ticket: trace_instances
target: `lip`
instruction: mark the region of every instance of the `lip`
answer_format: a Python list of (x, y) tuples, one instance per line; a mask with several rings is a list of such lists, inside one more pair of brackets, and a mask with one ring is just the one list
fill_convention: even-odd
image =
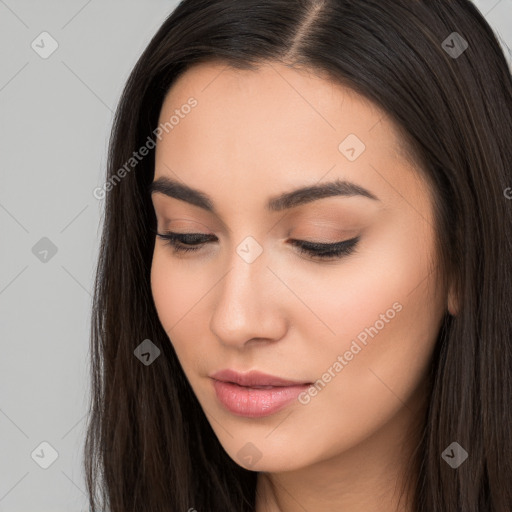
[(303, 381), (293, 381), (255, 371), (240, 373), (229, 369), (217, 372), (210, 376), (213, 382), (213, 386), (219, 401), (227, 410), (235, 415), (252, 418), (256, 418), (268, 416), (277, 412), (285, 407), (295, 400), (301, 392), (307, 390), (311, 383)]
[(234, 383), (244, 387), (265, 386), (270, 386), (279, 387), (305, 385), (312, 383), (305, 381), (293, 381), (284, 379), (257, 371), (252, 371), (245, 373), (240, 373), (230, 369), (224, 369), (209, 376), (218, 381)]

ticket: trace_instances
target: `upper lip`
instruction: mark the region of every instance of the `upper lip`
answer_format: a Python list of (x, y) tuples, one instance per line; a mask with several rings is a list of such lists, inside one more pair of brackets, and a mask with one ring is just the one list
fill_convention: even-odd
[(209, 376), (212, 378), (219, 381), (234, 383), (244, 387), (261, 386), (272, 386), (281, 387), (302, 385), (311, 384), (310, 382), (302, 381), (293, 381), (284, 379), (257, 371), (252, 371), (245, 373), (240, 373), (230, 369), (224, 369)]

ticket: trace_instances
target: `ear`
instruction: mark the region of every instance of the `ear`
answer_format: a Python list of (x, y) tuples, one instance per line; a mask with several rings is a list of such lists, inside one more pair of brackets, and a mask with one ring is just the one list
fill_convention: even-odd
[(459, 313), (459, 302), (458, 295), (455, 288), (455, 283), (454, 285), (453, 280), (449, 287), (447, 301), (447, 308), (450, 315), (455, 316)]

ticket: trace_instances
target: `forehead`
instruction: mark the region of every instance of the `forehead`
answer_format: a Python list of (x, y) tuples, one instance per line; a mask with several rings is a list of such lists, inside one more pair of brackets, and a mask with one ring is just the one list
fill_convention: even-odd
[[(194, 65), (179, 77), (166, 96), (160, 113), (159, 124), (164, 124), (174, 116), (173, 128), (157, 142), (155, 176), (172, 175), (197, 188), (208, 189), (221, 182), (230, 185), (232, 193), (234, 186), (249, 191), (266, 190), (267, 196), (295, 186), (319, 182), (323, 177), (349, 179), (379, 193), (382, 189), (389, 197), (403, 187), (402, 195), (420, 182), (401, 152), (402, 141), (391, 119), (377, 105), (345, 86), (305, 69), (297, 70), (278, 63), (263, 64), (255, 70), (236, 70), (221, 61)], [(197, 103), (193, 109), (183, 107), (189, 104), (192, 97)]]
[[(179, 76), (168, 92), (161, 110), (160, 122), (167, 119), (166, 115), (182, 105), (192, 96), (199, 100), (202, 112), (206, 113), (216, 108), (223, 108), (225, 120), (230, 119), (230, 114), (236, 112), (240, 121), (244, 121), (243, 114), (250, 113), (253, 118), (257, 112), (262, 114), (255, 119), (263, 118), (271, 121), (310, 117), (322, 122), (322, 128), (329, 128), (335, 132), (348, 126), (362, 134), (378, 122), (392, 123), (387, 119), (387, 114), (371, 101), (351, 89), (332, 80), (316, 71), (292, 68), (279, 63), (262, 63), (257, 68), (249, 70), (235, 69), (224, 63), (215, 61), (195, 65)], [(293, 125), (288, 124), (288, 130), (296, 132)], [(391, 130), (390, 136), (394, 135), (393, 126), (388, 126)], [(345, 126), (339, 124), (342, 120), (346, 121)]]

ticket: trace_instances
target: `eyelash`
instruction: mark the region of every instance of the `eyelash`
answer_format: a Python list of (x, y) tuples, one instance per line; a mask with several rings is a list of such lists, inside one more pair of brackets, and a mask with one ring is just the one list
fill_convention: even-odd
[[(295, 240), (291, 240), (291, 244), (297, 247), (301, 253), (305, 253), (311, 257), (326, 260), (339, 258), (352, 254), (355, 250), (360, 238), (355, 236), (355, 238), (331, 244)], [(202, 245), (216, 236), (210, 235), (205, 235), (198, 233), (185, 233), (166, 232), (155, 234), (170, 245), (175, 253), (188, 253), (199, 250)]]

